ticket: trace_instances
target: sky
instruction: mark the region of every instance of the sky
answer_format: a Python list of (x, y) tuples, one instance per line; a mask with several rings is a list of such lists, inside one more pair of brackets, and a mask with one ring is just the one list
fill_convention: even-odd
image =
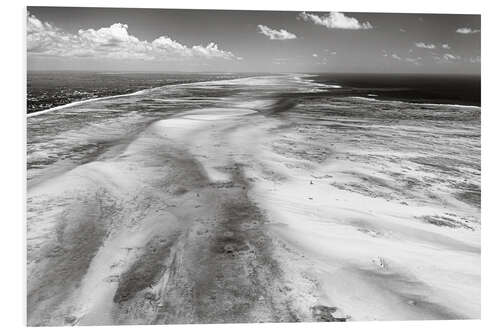
[(395, 73), (480, 74), (481, 38), (481, 19), (479, 15), (322, 12), (205, 10), (57, 7), (27, 7), (27, 70), (155, 71), (257, 72)]

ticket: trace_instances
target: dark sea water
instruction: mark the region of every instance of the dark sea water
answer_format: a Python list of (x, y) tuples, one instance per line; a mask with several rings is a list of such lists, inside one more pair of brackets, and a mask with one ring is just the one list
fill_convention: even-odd
[(415, 74), (320, 74), (313, 79), (318, 83), (339, 85), (343, 88), (335, 91), (335, 96), (354, 96), (369, 97), (377, 99), (402, 101), (418, 103), (427, 103), (448, 104), (469, 105), (480, 106), (481, 102), (481, 83), (480, 76), (466, 75), (445, 75)]

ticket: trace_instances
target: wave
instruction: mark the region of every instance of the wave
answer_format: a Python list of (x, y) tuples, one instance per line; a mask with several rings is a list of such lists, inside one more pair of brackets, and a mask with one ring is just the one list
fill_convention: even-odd
[(142, 94), (151, 89), (145, 89), (133, 93), (116, 95), (99, 97), (77, 101), (66, 104), (43, 110), (27, 114), (27, 118), (39, 115), (58, 110), (83, 104), (100, 100), (104, 100), (124, 97), (138, 95)]
[(194, 84), (212, 82), (219, 81), (223, 81), (224, 79), (219, 80), (205, 81), (174, 84), (169, 84), (157, 87), (140, 90), (132, 93), (107, 96), (88, 99), (73, 102), (44, 110), (39, 111), (27, 114), (27, 118), (36, 116), (50, 112), (75, 106), (84, 104), (90, 102), (125, 97), (138, 95), (143, 94), (149, 91), (153, 91), (159, 89), (172, 86), (177, 86), (190, 85)]
[(468, 108), (481, 109), (481, 106), (474, 105), (458, 104), (435, 103), (409, 102), (411, 101), (390, 100), (378, 99), (371, 97), (355, 96), (353, 96), (348, 98), (367, 101), (385, 102), (389, 102), (401, 104), (410, 104), (414, 105), (431, 106), (444, 106), (449, 107), (464, 108)]
[(313, 85), (318, 87), (333, 88), (337, 89), (342, 88), (343, 88), (341, 85), (337, 84), (328, 84), (317, 82), (312, 79), (304, 79), (308, 77), (310, 78), (315, 77), (321, 76), (317, 74), (302, 74), (296, 75), (298, 74), (293, 74), (296, 81), (302, 81), (308, 84)]
[(474, 105), (458, 104), (453, 104), (435, 103), (415, 103), (407, 102), (410, 104), (416, 104), (430, 106), (444, 106), (462, 108), (470, 108), (481, 109), (481, 106)]

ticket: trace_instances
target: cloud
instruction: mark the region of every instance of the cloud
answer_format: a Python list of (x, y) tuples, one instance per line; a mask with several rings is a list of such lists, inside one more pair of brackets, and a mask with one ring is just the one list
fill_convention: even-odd
[(474, 56), (476, 57), (472, 57), (468, 60), (472, 63), (480, 63), (481, 61), (481, 60), (480, 56)]
[(450, 53), (446, 53), (441, 56), (441, 55), (434, 53), (433, 54), (433, 59), (438, 63), (442, 63), (440, 64), (446, 63), (450, 63), (455, 62), (461, 60), (461, 58), (459, 55), (455, 55)]
[(315, 53), (311, 55), (314, 57), (317, 58), (319, 56)]
[(405, 61), (412, 63), (416, 65), (420, 65), (421, 63), (419, 62), (423, 59), (420, 57), (414, 58), (408, 57), (404, 59), (406, 60)]
[(187, 47), (176, 41), (171, 39), (171, 38), (165, 36), (161, 36), (156, 39), (151, 43), (154, 48), (160, 50), (162, 50), (168, 53), (186, 54), (192, 51)]
[[(222, 50), (219, 49), (217, 44), (213, 42), (211, 42), (206, 46), (196, 45), (192, 47), (192, 53), (196, 56), (202, 56), (208, 58), (216, 58), (233, 59), (235, 56), (230, 52)], [(241, 59), (243, 58), (239, 58), (237, 59)]]
[(320, 59), (322, 60), (316, 62), (317, 65), (326, 65), (328, 62), (329, 61), (325, 58)]
[(445, 49), (450, 49), (450, 46), (447, 44), (442, 44), (442, 48)]
[(391, 56), (394, 60), (395, 59), (399, 61), (403, 59), (396, 54), (392, 54)]
[(455, 60), (459, 60), (460, 58), (460, 56), (458, 56), (448, 53), (447, 53), (443, 55), (443, 59), (447, 61)]
[(275, 30), (264, 25), (258, 25), (259, 31), (262, 34), (266, 36), (271, 40), (283, 40), (296, 39), (297, 37), (296, 35), (283, 29), (277, 30)]
[(41, 21), (32, 14), (28, 13), (27, 28), (27, 49), (29, 54), (38, 55), (64, 57), (85, 57), (119, 59), (162, 60), (178, 60), (186, 58), (220, 59), (231, 60), (242, 59), (235, 56), (232, 52), (219, 49), (217, 44), (210, 42), (206, 46), (196, 45), (189, 47), (166, 36), (161, 36), (150, 42), (141, 40), (128, 33), (128, 24), (115, 23), (110, 26), (97, 29), (81, 29), (75, 34), (67, 33), (48, 23)]
[(416, 47), (421, 48), (429, 49), (433, 49), (436, 47), (433, 43), (427, 44), (423, 42), (416, 42), (415, 45)]
[(360, 22), (355, 18), (346, 16), (342, 13), (338, 12), (330, 12), (329, 14), (322, 16), (303, 12), (297, 17), (305, 21), (310, 21), (317, 25), (325, 26), (330, 29), (358, 30), (373, 29), (373, 26), (368, 22)]
[(400, 27), (399, 31), (404, 33), (407, 31), (405, 29), (401, 28)]
[(480, 29), (473, 29), (469, 27), (461, 27), (463, 28), (458, 28), (456, 31), (456, 33), (463, 34), (472, 34), (479, 33), (480, 31)]
[(97, 30), (91, 29), (84, 30), (80, 29), (77, 34), (84, 40), (91, 42), (89, 43), (97, 44), (103, 46), (117, 46), (124, 43), (139, 43), (140, 41), (135, 37), (128, 34), (128, 25), (119, 23), (115, 23), (109, 27), (104, 27)]
[(45, 53), (49, 55), (57, 55), (58, 49), (50, 47), (53, 45), (67, 45), (69, 49), (77, 41), (75, 36), (65, 33), (48, 23), (41, 21), (34, 16), (28, 13), (27, 24), (27, 51), (32, 52)]
[(382, 50), (382, 55), (385, 57), (389, 57), (389, 56), (393, 59), (399, 61), (404, 61), (412, 63), (416, 65), (420, 65), (421, 63), (419, 62), (423, 59), (420, 57), (415, 57), (417, 58), (409, 57), (403, 58), (397, 54), (395, 53), (389, 54), (386, 50)]

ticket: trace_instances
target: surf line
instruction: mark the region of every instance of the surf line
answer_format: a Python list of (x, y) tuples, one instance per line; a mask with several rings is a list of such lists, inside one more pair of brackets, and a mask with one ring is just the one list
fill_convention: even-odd
[[(27, 118), (36, 116), (58, 110), (79, 105), (95, 101), (111, 99), (125, 97), (133, 96), (142, 94), (148, 91), (153, 91), (157, 89), (160, 89), (168, 87), (178, 86), (191, 85), (210, 82), (224, 81), (226, 79), (222, 79), (218, 80), (202, 81), (185, 83), (175, 84), (168, 84), (163, 86), (152, 88), (145, 89), (134, 92), (133, 93), (117, 95), (107, 96), (100, 97), (77, 101), (62, 105), (51, 108), (44, 110), (38, 111), (31, 113), (27, 113)], [(239, 78), (232, 80), (237, 80), (241, 78)]]
[(91, 102), (95, 101), (102, 100), (117, 98), (130, 96), (139, 95), (143, 93), (149, 89), (145, 89), (147, 90), (142, 90), (135, 92), (127, 94), (118, 95), (106, 96), (89, 99), (78, 101), (73, 102), (44, 110), (26, 114), (28, 118), (31, 117), (39, 115), (58, 110)]

